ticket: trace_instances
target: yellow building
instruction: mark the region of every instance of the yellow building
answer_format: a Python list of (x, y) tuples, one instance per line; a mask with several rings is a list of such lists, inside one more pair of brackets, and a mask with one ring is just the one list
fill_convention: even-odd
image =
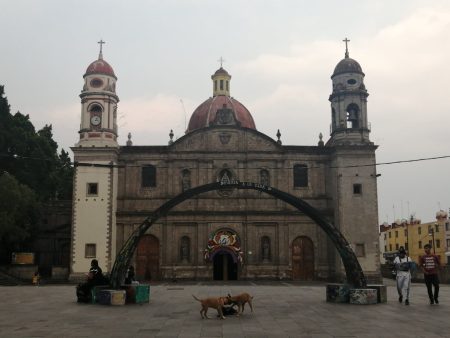
[(439, 256), (442, 265), (447, 264), (446, 252), (450, 251), (450, 240), (447, 240), (446, 231), (449, 227), (448, 217), (447, 213), (443, 211), (436, 212), (436, 221), (424, 223), (416, 219), (404, 220), (398, 220), (391, 224), (385, 223), (380, 226), (380, 250), (384, 259), (394, 256), (396, 251), (402, 246), (406, 249), (408, 254), (415, 262), (419, 262), (419, 257), (424, 254), (424, 245), (429, 243), (433, 246), (431, 252)]

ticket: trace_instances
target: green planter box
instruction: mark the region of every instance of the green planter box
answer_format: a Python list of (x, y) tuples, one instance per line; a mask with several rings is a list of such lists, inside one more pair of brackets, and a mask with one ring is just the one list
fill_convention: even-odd
[(131, 284), (133, 285), (123, 285), (120, 287), (126, 291), (126, 302), (129, 303), (135, 303), (137, 304), (148, 303), (150, 298), (150, 285), (146, 284), (141, 284), (137, 285)]

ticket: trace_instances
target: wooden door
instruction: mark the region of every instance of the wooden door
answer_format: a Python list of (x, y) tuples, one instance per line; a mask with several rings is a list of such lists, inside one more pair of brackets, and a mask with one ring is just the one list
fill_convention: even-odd
[(294, 280), (314, 280), (314, 248), (312, 240), (310, 238), (302, 236), (303, 237), (298, 237), (293, 241), (292, 248), (292, 275)]
[(159, 242), (157, 238), (151, 235), (144, 235), (140, 240), (137, 248), (136, 255), (136, 278), (139, 280), (152, 281), (159, 280), (160, 276), (159, 271)]
[(235, 263), (232, 257), (229, 253), (225, 252), (219, 252), (214, 256), (213, 265), (213, 280), (223, 280), (225, 281), (230, 280), (237, 280), (237, 263)]

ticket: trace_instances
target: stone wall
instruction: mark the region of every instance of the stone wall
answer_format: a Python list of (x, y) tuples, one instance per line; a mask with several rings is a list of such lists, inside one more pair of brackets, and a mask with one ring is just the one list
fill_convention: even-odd
[[(262, 168), (269, 173), (269, 185), (303, 199), (321, 212), (338, 226), (342, 225), (343, 234), (348, 238), (351, 244), (363, 243), (365, 251), (361, 257), (363, 267), (374, 275), (379, 274), (377, 235), (371, 224), (377, 225), (376, 182), (365, 168), (362, 177), (366, 180), (363, 210), (357, 210), (345, 194), (336, 195), (336, 184), (335, 173), (329, 170), (333, 150), (327, 147), (295, 146), (282, 146), (257, 131), (234, 127), (221, 127), (198, 131), (188, 134), (167, 147), (121, 147), (119, 158), (117, 220), (117, 237), (116, 244), (119, 249), (133, 230), (154, 210), (183, 191), (183, 170), (190, 170), (189, 186), (193, 187), (217, 181), (222, 170), (229, 170), (233, 179), (260, 183)], [(162, 219), (147, 232), (158, 239), (160, 244), (160, 269), (162, 278), (212, 278), (211, 262), (205, 262), (203, 255), (210, 232), (222, 228), (232, 228), (240, 237), (243, 248), (244, 264), (239, 270), (239, 279), (254, 278), (289, 278), (292, 274), (292, 243), (298, 236), (306, 236), (312, 240), (314, 247), (314, 279), (325, 279), (343, 274), (343, 268), (336, 251), (320, 228), (300, 212), (284, 202), (258, 191), (248, 190), (232, 190), (228, 191), (212, 191), (195, 196), (174, 207), (166, 218)], [(297, 164), (305, 164), (308, 168), (308, 187), (293, 187), (293, 167)], [(156, 166), (156, 187), (141, 188), (141, 173), (143, 164)], [(183, 236), (190, 237), (191, 260), (182, 264), (179, 259), (180, 241)], [(271, 245), (271, 261), (261, 262), (261, 240), (263, 236), (269, 237)], [(360, 153), (361, 159), (352, 161), (360, 163), (372, 158), (374, 151), (373, 147)], [(230, 134), (229, 143), (224, 144), (220, 137), (221, 132)]]

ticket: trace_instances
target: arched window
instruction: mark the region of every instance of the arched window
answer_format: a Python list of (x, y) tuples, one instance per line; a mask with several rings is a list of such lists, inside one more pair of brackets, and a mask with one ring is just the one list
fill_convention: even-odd
[(263, 169), (261, 170), (260, 171), (260, 184), (267, 186), (271, 185), (270, 184), (270, 176), (268, 170), (264, 169)]
[(306, 165), (300, 164), (296, 164), (298, 165), (294, 165), (293, 171), (294, 181), (294, 187), (308, 187), (308, 169)]
[(180, 245), (180, 260), (184, 262), (189, 262), (190, 260), (190, 239), (188, 236), (184, 236), (181, 238)]
[(90, 120), (91, 128), (92, 128), (96, 129), (101, 127), (102, 119), (102, 114), (103, 108), (98, 104), (93, 104), (89, 107), (90, 115)]
[(142, 167), (142, 187), (156, 187), (156, 167), (152, 165), (147, 165)]
[(99, 113), (101, 113), (103, 110), (101, 106), (97, 104), (93, 104), (92, 106), (91, 104), (90, 111), (90, 112)]
[(191, 188), (191, 172), (187, 169), (183, 169), (181, 175), (181, 179), (182, 191), (185, 191)]
[(359, 108), (356, 104), (352, 103), (347, 108), (347, 128), (359, 128)]
[(270, 261), (271, 259), (271, 251), (270, 238), (267, 236), (263, 236), (261, 239), (261, 260), (264, 261)]

